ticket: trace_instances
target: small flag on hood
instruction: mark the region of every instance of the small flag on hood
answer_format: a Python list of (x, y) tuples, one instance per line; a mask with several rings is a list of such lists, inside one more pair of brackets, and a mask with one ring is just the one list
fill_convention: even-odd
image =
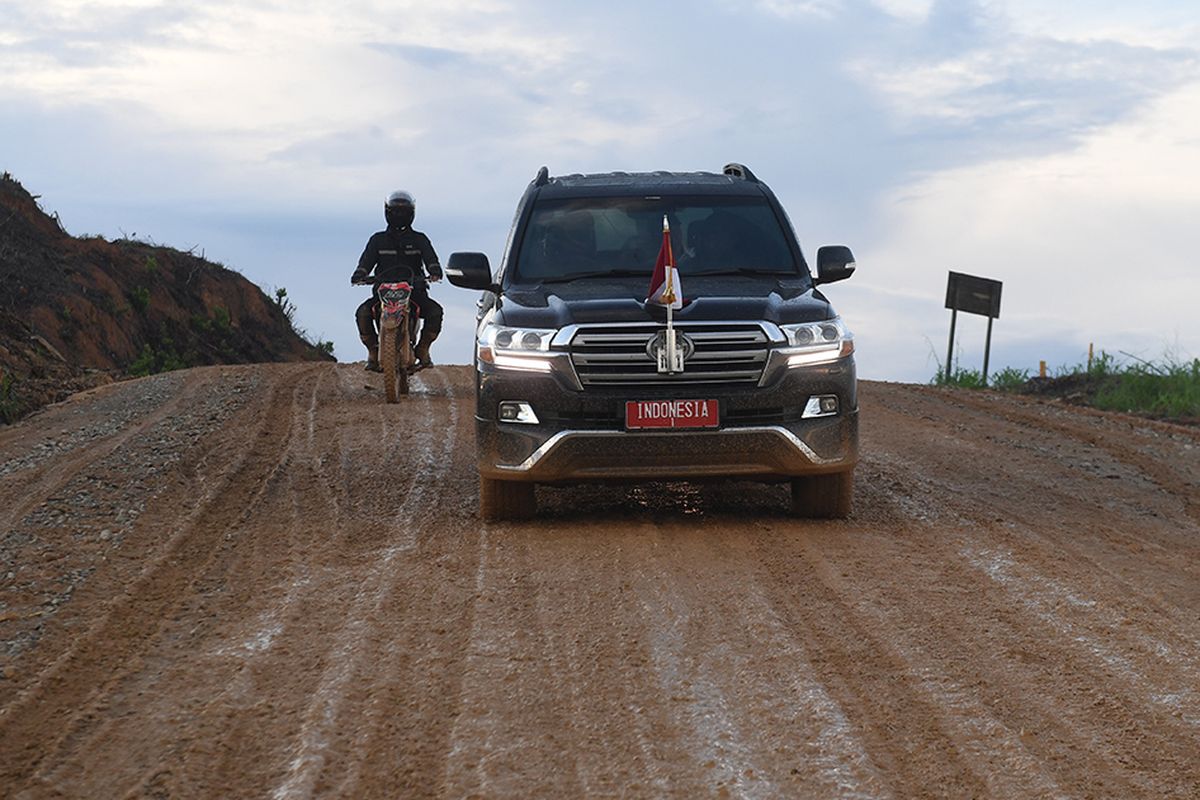
[(666, 215), (663, 219), (663, 239), (650, 284), (647, 303), (653, 303), (677, 309), (682, 308), (682, 294), (678, 270), (675, 266), (671, 244), (669, 225)]

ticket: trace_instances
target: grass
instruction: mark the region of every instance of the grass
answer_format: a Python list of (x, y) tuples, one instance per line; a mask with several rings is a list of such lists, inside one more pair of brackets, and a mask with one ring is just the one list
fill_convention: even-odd
[[(1200, 420), (1200, 359), (1183, 360), (1168, 352), (1160, 362), (1145, 361), (1132, 356), (1123, 362), (1103, 351), (1088, 363), (1060, 367), (1048, 378), (1031, 377), (1029, 371), (1007, 367), (989, 376), (986, 387), (1002, 391), (1056, 395), (1100, 409), (1130, 413), (1165, 420)], [(940, 366), (931, 384), (972, 389), (986, 388), (981, 371), (955, 367), (946, 378)]]
[(1168, 419), (1200, 418), (1200, 359), (1194, 359), (1189, 363), (1168, 362), (1161, 364), (1139, 363), (1128, 367), (1105, 381), (1092, 399), (1092, 406), (1106, 410), (1124, 411)]

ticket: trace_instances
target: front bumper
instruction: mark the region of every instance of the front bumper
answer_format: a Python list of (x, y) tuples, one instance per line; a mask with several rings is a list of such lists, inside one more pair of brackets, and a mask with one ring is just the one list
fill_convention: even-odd
[[(834, 364), (790, 370), (770, 387), (695, 387), (575, 391), (553, 376), (491, 371), (480, 373), (476, 423), (480, 475), (493, 479), (550, 483), (629, 479), (690, 479), (728, 477), (774, 479), (852, 470), (858, 458), (858, 421), (854, 359), (848, 357)], [(624, 401), (667, 397), (678, 399), (718, 399), (722, 424), (716, 429), (653, 431), (626, 431), (623, 426)], [(495, 415), (499, 403), (504, 400), (529, 402), (539, 418), (537, 425), (501, 421)], [(802, 419), (801, 411), (811, 395), (837, 395), (842, 412), (835, 416)]]

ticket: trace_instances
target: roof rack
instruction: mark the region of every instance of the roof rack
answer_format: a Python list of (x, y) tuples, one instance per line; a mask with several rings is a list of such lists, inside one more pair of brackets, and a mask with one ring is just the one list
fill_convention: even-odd
[(725, 165), (722, 171), (724, 175), (739, 178), (754, 183), (759, 183), (759, 181), (752, 171), (744, 165), (736, 162), (732, 162)]

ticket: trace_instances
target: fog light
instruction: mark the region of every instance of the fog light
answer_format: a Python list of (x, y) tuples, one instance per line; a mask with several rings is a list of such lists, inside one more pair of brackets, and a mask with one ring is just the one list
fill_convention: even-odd
[(808, 399), (802, 417), (809, 418), (822, 417), (836, 415), (839, 410), (839, 402), (837, 396), (833, 395), (824, 395), (822, 396), (813, 396)]
[(498, 413), (500, 421), (527, 424), (538, 424), (539, 420), (529, 403), (518, 401), (504, 401), (499, 404)]

